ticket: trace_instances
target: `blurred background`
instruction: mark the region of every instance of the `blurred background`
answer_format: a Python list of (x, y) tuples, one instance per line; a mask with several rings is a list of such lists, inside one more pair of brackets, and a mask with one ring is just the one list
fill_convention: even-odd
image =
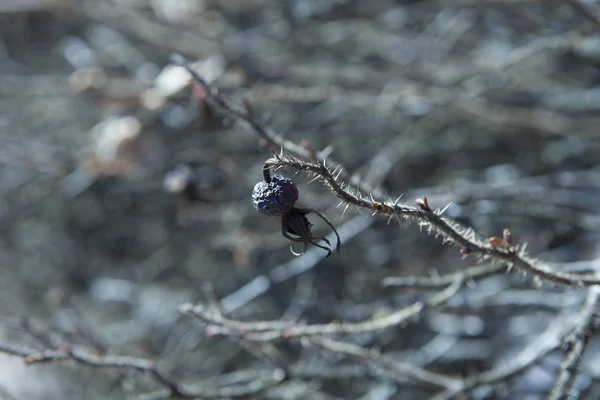
[[(411, 204), (425, 195), (434, 208), (452, 203), (446, 214), (486, 236), (501, 236), (505, 227), (534, 254), (571, 270), (597, 267), (600, 185), (600, 117), (600, 6), (591, 1), (283, 0), (1, 0), (0, 11), (0, 342), (40, 350), (75, 343), (107, 354), (130, 355), (159, 361), (160, 368), (179, 381), (195, 382), (235, 371), (267, 368), (270, 364), (231, 339), (208, 336), (178, 309), (182, 303), (205, 301), (207, 283), (218, 298), (227, 298), (232, 317), (245, 320), (302, 319), (308, 322), (360, 321), (413, 303), (430, 292), (381, 289), (384, 277), (427, 276), (457, 271), (475, 262), (411, 224), (336, 207), (339, 200), (304, 174), (282, 173), (295, 179), (300, 191), (299, 206), (321, 210), (347, 236), (340, 254), (324, 259), (293, 257), (277, 218), (264, 217), (253, 208), (250, 195), (273, 148), (248, 128), (206, 105), (207, 93), (168, 61), (171, 54), (181, 53), (194, 63), (201, 75), (236, 105), (247, 98), (257, 115), (284, 138), (326, 152), (347, 171)], [(514, 274), (489, 277), (459, 292), (448, 305), (402, 327), (344, 339), (366, 347), (376, 347), (388, 356), (442, 373), (468, 375), (501, 365), (538, 337), (555, 317), (578, 309), (583, 298), (580, 290), (535, 283), (529, 278)], [(147, 374), (126, 369), (99, 369), (69, 362), (28, 366), (18, 357), (0, 354), (0, 391), (5, 399), (146, 399), (161, 386)], [(299, 376), (251, 398), (338, 399), (419, 399), (433, 396), (437, 390), (398, 383), (367, 372), (361, 363), (289, 342), (276, 345)], [(539, 399), (551, 388), (564, 353), (556, 350), (511, 380), (477, 390), (464, 399)], [(599, 398), (599, 342), (592, 339), (574, 388), (581, 399)], [(284, 277), (266, 287), (250, 286), (241, 298), (237, 290), (276, 269)], [(194, 178), (197, 191), (193, 199), (180, 191), (182, 181)], [(318, 235), (331, 233), (325, 225), (313, 220)]]

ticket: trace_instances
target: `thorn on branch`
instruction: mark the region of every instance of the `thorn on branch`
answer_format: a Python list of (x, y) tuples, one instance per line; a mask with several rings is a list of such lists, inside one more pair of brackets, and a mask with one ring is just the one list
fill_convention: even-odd
[(427, 197), (423, 197), (422, 199), (417, 199), (416, 203), (419, 208), (424, 211), (429, 212), (433, 212), (428, 202), (428, 201)]
[(507, 244), (512, 245), (510, 246), (514, 245), (514, 239), (510, 231), (511, 230), (505, 229), (503, 231), (503, 238)]

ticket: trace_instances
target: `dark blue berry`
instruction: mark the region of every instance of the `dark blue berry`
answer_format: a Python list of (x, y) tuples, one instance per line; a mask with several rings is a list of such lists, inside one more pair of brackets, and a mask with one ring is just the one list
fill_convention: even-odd
[(266, 182), (262, 181), (256, 184), (253, 190), (252, 197), (253, 203), (256, 209), (263, 214), (269, 216), (283, 216), (290, 212), (294, 207), (294, 205), (298, 199), (299, 195), (298, 189), (293, 181), (287, 178), (280, 176), (273, 176), (270, 182)]

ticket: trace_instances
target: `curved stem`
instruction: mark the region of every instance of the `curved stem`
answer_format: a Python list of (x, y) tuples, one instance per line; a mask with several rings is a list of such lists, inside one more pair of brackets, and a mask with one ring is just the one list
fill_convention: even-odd
[(263, 167), (263, 176), (264, 182), (269, 183), (271, 182), (270, 167), (266, 164), (264, 164)]
[(341, 247), (341, 240), (339, 235), (336, 229), (324, 214), (312, 209), (298, 209), (298, 211), (305, 213), (313, 213), (319, 216), (327, 225), (331, 227), (335, 234), (337, 239), (336, 250), (336, 251), (339, 255)]
[(308, 247), (308, 241), (304, 238), (299, 235), (298, 234), (298, 238), (291, 236), (289, 229), (290, 229), (290, 225), (284, 220), (282, 220), (282, 233), (284, 237), (294, 242), (300, 242), (304, 243), (304, 248), (303, 252), (299, 253), (294, 252), (294, 250), (290, 247), (292, 254), (293, 254), (297, 256), (301, 255), (305, 253)]
[(319, 244), (313, 240), (309, 240), (309, 243), (313, 244), (313, 245), (322, 249), (326, 251), (327, 251), (327, 253), (326, 258), (330, 256), (332, 253), (331, 249), (325, 246)]

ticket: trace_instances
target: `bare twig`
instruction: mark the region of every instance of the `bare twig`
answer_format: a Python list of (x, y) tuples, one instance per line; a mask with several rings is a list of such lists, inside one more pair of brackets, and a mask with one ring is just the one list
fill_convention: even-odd
[(284, 139), (262, 123), (255, 115), (249, 103), (244, 103), (243, 110), (237, 107), (218, 94), (217, 90), (211, 87), (209, 83), (192, 68), (184, 57), (178, 54), (171, 56), (171, 61), (175, 64), (186, 68), (196, 82), (202, 86), (206, 93), (208, 101), (213, 105), (219, 108), (225, 113), (234, 118), (248, 123), (258, 136), (266, 140), (270, 143), (283, 148), (292, 153), (307, 158), (311, 158), (311, 151), (308, 149), (293, 142)]
[(329, 363), (322, 365), (315, 366), (313, 362), (301, 363), (292, 367), (293, 377), (304, 378), (335, 379), (358, 378), (363, 378), (373, 371), (362, 364), (358, 364), (330, 365)]
[(452, 388), (460, 385), (460, 381), (456, 378), (446, 376), (431, 372), (416, 366), (396, 361), (375, 349), (366, 349), (360, 346), (354, 344), (337, 341), (325, 338), (314, 337), (306, 340), (306, 343), (310, 344), (336, 354), (341, 354), (348, 357), (355, 358), (384, 370), (400, 383), (413, 382), (437, 387)]
[(478, 387), (492, 385), (506, 381), (530, 367), (548, 354), (560, 346), (564, 338), (575, 329), (582, 325), (587, 316), (597, 303), (598, 295), (594, 289), (588, 291), (588, 295), (585, 303), (580, 312), (575, 315), (561, 315), (555, 319), (543, 333), (532, 341), (527, 347), (511, 360), (491, 370), (470, 377), (464, 380), (460, 386), (451, 390), (446, 390), (432, 397), (431, 400), (448, 400), (455, 399), (460, 394), (466, 394)]
[(385, 316), (356, 323), (337, 323), (301, 325), (278, 321), (254, 322), (242, 322), (229, 319), (220, 314), (214, 307), (208, 307), (201, 305), (184, 304), (180, 307), (181, 312), (194, 317), (204, 324), (208, 333), (213, 335), (242, 336), (246, 339), (254, 341), (272, 341), (307, 336), (334, 334), (342, 334), (377, 331), (398, 325), (418, 316), (425, 310), (442, 305), (457, 292), (463, 281), (456, 281), (447, 288), (424, 301), (418, 302)]
[[(64, 346), (57, 350), (52, 349), (39, 352), (26, 348), (0, 344), (0, 352), (22, 357), (27, 364), (50, 363), (64, 361), (73, 361), (83, 365), (99, 368), (126, 368), (149, 373), (160, 383), (168, 389), (170, 396), (177, 396), (187, 398), (215, 398), (242, 397), (255, 394), (280, 383), (285, 377), (284, 373), (279, 369), (271, 371), (247, 371), (245, 380), (240, 377), (244, 371), (239, 371), (234, 374), (224, 375), (209, 378), (193, 384), (178, 383), (159, 369), (156, 362), (148, 359), (134, 357), (110, 355), (98, 355), (87, 349), (79, 347)], [(215, 381), (225, 381), (224, 385), (215, 385)]]
[(433, 289), (445, 287), (459, 279), (463, 281), (484, 279), (485, 278), (502, 272), (507, 269), (506, 265), (490, 263), (490, 264), (479, 265), (467, 268), (457, 272), (433, 277), (391, 277), (385, 278), (382, 282), (382, 286), (387, 287), (392, 287), (418, 289)]
[(455, 310), (466, 310), (470, 311), (494, 308), (516, 310), (518, 309), (531, 310), (535, 308), (539, 310), (558, 311), (576, 307), (582, 303), (581, 297), (576, 293), (558, 293), (548, 292), (541, 290), (512, 290), (502, 287), (495, 290), (475, 294), (467, 293), (461, 301), (454, 301), (451, 306), (446, 308), (446, 311)]
[(539, 109), (533, 110), (515, 107), (509, 107), (487, 101), (480, 99), (475, 100), (462, 100), (454, 103), (455, 109), (471, 117), (475, 117), (486, 123), (489, 126), (496, 126), (499, 130), (504, 130), (508, 129), (534, 131), (552, 136), (564, 135), (572, 124), (570, 119), (562, 116), (554, 112)]
[(547, 398), (549, 400), (560, 400), (568, 398), (570, 391), (579, 372), (579, 367), (593, 330), (596, 328), (598, 313), (597, 307), (600, 293), (598, 287), (589, 288), (587, 299), (581, 312), (579, 324), (573, 333), (573, 340), (569, 345), (569, 349), (560, 367), (560, 372), (556, 380), (552, 390)]
[(49, 332), (42, 328), (37, 327), (29, 318), (22, 318), (20, 322), (20, 328), (37, 341), (45, 347), (49, 348), (56, 349), (60, 347), (60, 338), (52, 332)]
[(64, 346), (58, 349), (50, 349), (39, 352), (21, 347), (3, 345), (0, 351), (5, 353), (23, 357), (27, 364), (35, 364), (71, 360), (83, 364), (98, 367), (125, 367), (150, 373), (161, 383), (170, 389), (173, 394), (181, 395), (183, 394), (179, 389), (178, 384), (173, 381), (158, 369), (155, 362), (145, 359), (132, 357), (108, 355), (101, 356), (97, 355), (90, 351), (78, 347)]

